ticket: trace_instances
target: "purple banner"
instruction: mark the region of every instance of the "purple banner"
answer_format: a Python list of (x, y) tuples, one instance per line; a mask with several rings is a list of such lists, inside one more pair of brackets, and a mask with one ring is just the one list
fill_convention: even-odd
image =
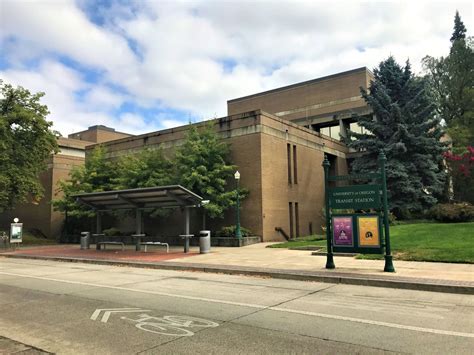
[(353, 217), (332, 217), (333, 233), (333, 240), (334, 246), (353, 246)]

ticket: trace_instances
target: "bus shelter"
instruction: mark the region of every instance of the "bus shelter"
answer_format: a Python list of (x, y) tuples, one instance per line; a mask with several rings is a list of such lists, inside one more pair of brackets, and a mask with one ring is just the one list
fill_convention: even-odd
[(118, 210), (135, 210), (135, 231), (136, 235), (142, 235), (142, 214), (144, 210), (160, 208), (180, 208), (184, 209), (185, 213), (184, 229), (185, 233), (183, 236), (190, 236), (190, 208), (197, 208), (202, 206), (207, 201), (203, 201), (202, 197), (196, 194), (180, 185), (172, 185), (168, 186), (163, 186), (144, 188), (87, 193), (74, 195), (77, 202), (92, 209), (96, 212), (97, 223), (96, 224), (96, 234), (102, 234), (102, 216), (103, 212)]

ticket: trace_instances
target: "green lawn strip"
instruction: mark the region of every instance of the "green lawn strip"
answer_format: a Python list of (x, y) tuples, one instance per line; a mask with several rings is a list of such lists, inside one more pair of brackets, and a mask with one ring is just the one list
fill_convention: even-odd
[[(403, 224), (390, 227), (392, 252), (395, 260), (420, 261), (465, 263), (474, 263), (474, 222), (468, 223), (456, 223), (452, 224), (444, 223), (425, 223)], [(272, 245), (273, 248), (285, 248), (301, 246), (316, 246), (323, 247), (327, 244), (325, 240), (317, 240), (313, 239), (294, 241)], [(362, 259), (383, 259), (383, 255), (371, 254), (361, 254), (356, 257)]]
[(295, 239), (296, 240), (291, 240), (287, 242), (275, 244), (268, 246), (268, 248), (285, 248), (306, 247), (321, 246), (325, 245), (326, 242), (323, 236), (319, 235), (312, 235), (306, 237)]
[(474, 222), (469, 223), (432, 223), (399, 225), (391, 227), (392, 250), (397, 259), (403, 260), (426, 261), (474, 263)]

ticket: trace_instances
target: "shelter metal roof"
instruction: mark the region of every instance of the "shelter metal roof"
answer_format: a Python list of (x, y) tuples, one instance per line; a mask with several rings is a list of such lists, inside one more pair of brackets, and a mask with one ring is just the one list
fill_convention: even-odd
[(146, 188), (140, 188), (124, 190), (115, 190), (111, 191), (87, 193), (74, 195), (77, 201), (93, 209), (98, 210), (139, 209), (179, 207), (192, 206), (196, 206), (200, 205), (202, 201), (202, 197), (179, 185), (172, 185), (168, 186), (162, 186)]

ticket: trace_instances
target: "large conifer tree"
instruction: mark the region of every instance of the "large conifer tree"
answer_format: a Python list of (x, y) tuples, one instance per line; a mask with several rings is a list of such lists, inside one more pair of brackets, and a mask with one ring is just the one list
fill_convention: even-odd
[(474, 47), (472, 37), (466, 37), (466, 28), (463, 23), (458, 12), (456, 12), (453, 32), (450, 40), (452, 44), (449, 55), (445, 57), (436, 58), (427, 56), (423, 59), (423, 65), (427, 73), (427, 77), (431, 84), (431, 89), (436, 100), (437, 108), (437, 112), (444, 121), (447, 127), (447, 131), (451, 138), (454, 152), (459, 153), (465, 152), (468, 145), (474, 145)]
[(397, 64), (393, 57), (389, 57), (374, 70), (374, 78), (368, 91), (361, 89), (362, 96), (373, 111), (373, 115), (358, 117), (358, 123), (368, 131), (364, 134), (349, 132), (346, 142), (349, 147), (364, 153), (352, 163), (353, 172), (363, 173), (372, 172), (377, 168), (377, 156), (382, 149), (387, 157), (387, 179), (390, 208), (400, 217), (405, 216), (407, 212), (417, 212), (436, 203), (436, 195), (442, 192), (445, 175), (441, 169), (442, 155), (445, 148), (440, 141), (442, 134), (439, 118), (435, 115), (435, 109), (424, 79), (415, 77), (408, 62), (403, 68)]
[(458, 11), (456, 11), (454, 23), (454, 28), (452, 36), (450, 40), (453, 44), (456, 40), (465, 39), (466, 28), (464, 24), (461, 19)]

